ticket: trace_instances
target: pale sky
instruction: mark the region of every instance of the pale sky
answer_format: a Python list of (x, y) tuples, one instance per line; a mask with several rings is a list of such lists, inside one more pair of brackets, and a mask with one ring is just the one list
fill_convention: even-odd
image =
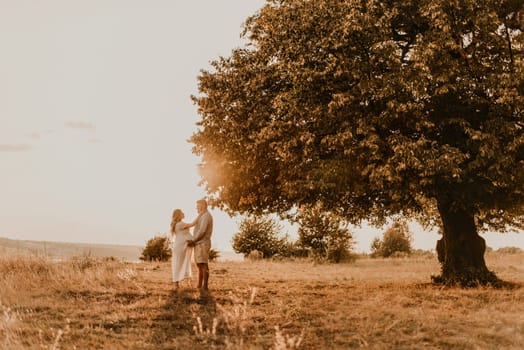
[[(229, 54), (231, 50), (242, 45), (240, 37), (243, 22), (264, 4), (264, 0), (197, 0), (185, 1), (163, 0), (0, 0), (0, 237), (34, 240), (141, 245), (154, 235), (168, 232), (171, 213), (174, 208), (181, 208), (191, 220), (196, 214), (195, 201), (204, 196), (196, 171), (197, 157), (193, 155), (187, 139), (195, 132), (199, 117), (189, 95), (197, 93), (197, 77), (201, 69), (208, 69), (210, 61)], [(215, 225), (213, 244), (216, 249), (231, 251), (231, 240), (239, 222), (214, 209)], [(491, 247), (518, 246), (524, 249), (524, 235), (484, 235)], [(355, 229), (358, 251), (367, 251), (373, 238), (380, 235), (381, 229)], [(439, 236), (414, 228), (415, 248), (432, 249)]]

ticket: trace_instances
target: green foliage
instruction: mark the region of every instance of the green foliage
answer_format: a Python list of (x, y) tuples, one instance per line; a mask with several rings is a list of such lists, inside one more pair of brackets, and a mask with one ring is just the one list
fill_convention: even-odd
[(298, 231), (299, 239), (298, 244), (309, 250), (314, 258), (338, 263), (343, 260), (351, 257), (350, 251), (353, 243), (353, 239), (350, 231), (344, 226), (341, 218), (329, 212), (323, 211), (321, 207), (317, 206), (302, 209), (299, 215), (299, 222), (300, 226)]
[(216, 261), (220, 256), (220, 252), (212, 248), (211, 248), (209, 252), (209, 261)]
[(247, 20), (244, 35), (248, 45), (212, 63), (212, 69), (199, 75), (199, 95), (193, 98), (200, 114), (199, 131), (192, 136), (194, 152), (202, 157), (201, 175), (216, 204), (233, 212), (252, 213), (275, 212), (284, 213), (304, 204), (313, 205), (320, 200), (328, 210), (342, 215), (353, 224), (368, 220), (379, 225), (394, 214), (413, 217), (429, 225), (439, 221), (438, 208), (474, 215), (478, 228), (501, 230), (511, 227), (524, 228), (524, 122), (523, 1), (462, 0), (459, 6), (450, 6), (447, 1), (419, 0), (394, 1), (274, 0)]
[(169, 239), (165, 236), (155, 236), (147, 241), (146, 245), (142, 252), (140, 260), (151, 261), (166, 261), (170, 258), (172, 253), (170, 248)]
[(406, 222), (394, 222), (383, 234), (382, 240), (375, 238), (371, 245), (371, 257), (400, 257), (411, 254), (412, 250), (411, 244), (412, 242), (412, 235)]
[[(389, 218), (400, 216), (417, 220), (426, 227), (442, 224), (446, 245), (440, 245), (448, 259), (443, 260), (443, 280), (467, 280), (477, 271), (489, 280), (480, 246), (474, 242), (478, 230), (506, 231), (512, 228), (524, 228), (524, 0), (462, 0), (458, 2), (435, 0), (380, 1), (300, 0), (272, 0), (246, 22), (244, 34), (247, 45), (212, 63), (212, 69), (199, 75), (199, 96), (193, 98), (201, 117), (198, 130), (192, 137), (194, 152), (202, 157), (201, 176), (215, 204), (232, 212), (261, 214), (269, 212), (294, 216), (296, 208), (321, 203), (326, 210), (342, 216), (350, 223), (359, 224), (364, 220), (382, 226)], [(462, 245), (471, 250), (456, 249)]]
[(282, 228), (271, 218), (262, 216), (253, 216), (245, 218), (240, 224), (239, 230), (233, 237), (232, 247), (236, 253), (244, 254), (244, 256), (248, 256), (253, 251), (257, 251), (261, 253), (264, 258), (269, 258), (277, 254), (281, 254), (286, 251), (287, 239), (279, 237)]

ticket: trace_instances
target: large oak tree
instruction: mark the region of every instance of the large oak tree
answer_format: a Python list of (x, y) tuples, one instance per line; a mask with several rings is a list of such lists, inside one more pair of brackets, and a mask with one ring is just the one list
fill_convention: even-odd
[(244, 35), (248, 44), (212, 62), (212, 68), (199, 75), (199, 95), (193, 97), (200, 113), (199, 129), (191, 138), (195, 153), (201, 156), (203, 182), (217, 204), (233, 212), (250, 213), (273, 212), (285, 214), (300, 206), (321, 205), (356, 224), (365, 220), (379, 224), (389, 217), (402, 216), (441, 226), (443, 235), (437, 246), (442, 269), (438, 282), (464, 284), (497, 282), (496, 276), (487, 269), (484, 259), (485, 243), (478, 233), (483, 230), (524, 229), (524, 1), (517, 0), (273, 0), (246, 21)]

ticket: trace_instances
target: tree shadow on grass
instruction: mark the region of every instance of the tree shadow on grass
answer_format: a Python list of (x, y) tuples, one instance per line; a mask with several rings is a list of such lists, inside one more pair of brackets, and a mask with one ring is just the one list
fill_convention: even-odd
[(172, 290), (168, 296), (166, 302), (158, 316), (153, 321), (153, 332), (151, 336), (150, 343), (159, 349), (166, 348), (183, 348), (200, 343), (202, 337), (205, 337), (205, 332), (211, 334), (214, 321), (217, 317), (217, 304), (211, 292), (192, 289), (183, 288), (178, 290)]

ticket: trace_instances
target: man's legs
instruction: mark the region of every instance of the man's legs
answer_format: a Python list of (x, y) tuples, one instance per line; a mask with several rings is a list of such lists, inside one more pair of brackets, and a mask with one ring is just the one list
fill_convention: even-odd
[(198, 263), (197, 265), (199, 274), (198, 279), (198, 283), (197, 288), (202, 288), (208, 290), (209, 268), (207, 263)]
[(202, 265), (201, 263), (197, 263), (198, 273), (198, 281), (197, 288), (201, 288), (203, 283), (203, 274)]
[(206, 263), (204, 264), (203, 265), (203, 289), (207, 290), (208, 288), (209, 270), (208, 264)]

